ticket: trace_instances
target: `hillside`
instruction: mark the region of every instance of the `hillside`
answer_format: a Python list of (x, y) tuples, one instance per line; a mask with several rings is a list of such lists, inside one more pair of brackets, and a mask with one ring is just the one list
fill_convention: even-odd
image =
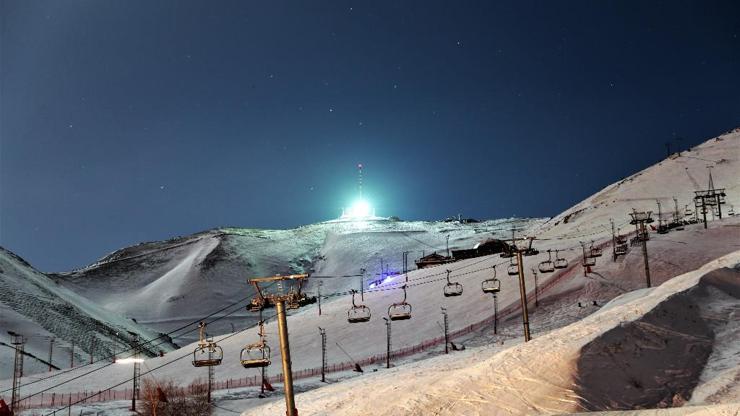
[[(91, 353), (97, 359), (112, 356), (115, 350), (129, 348), (131, 340), (128, 330), (150, 339), (157, 337), (157, 333), (122, 316), (104, 309), (75, 293), (61, 286), (33, 268), (22, 259), (0, 247), (0, 327), (4, 332), (12, 331), (22, 334), (27, 340), (25, 351), (48, 362), (50, 338), (55, 338), (52, 364), (60, 368), (70, 367), (72, 343), (76, 346), (74, 352), (74, 360), (77, 365), (88, 361)], [(13, 351), (5, 342), (0, 348), (0, 374), (12, 374)], [(47, 370), (49, 366), (38, 360), (26, 358), (24, 372), (30, 374)], [(147, 348), (147, 354), (155, 355), (158, 350), (171, 351), (175, 346), (166, 338), (161, 338), (162, 343), (155, 348)]]
[[(618, 297), (591, 315), (573, 324), (537, 337), (531, 342), (504, 348), (499, 345), (490, 345), (447, 356), (443, 356), (356, 378), (350, 381), (331, 385), (298, 395), (301, 413), (309, 415), (393, 415), (397, 414), (474, 415), (514, 415), (557, 414), (578, 411), (682, 406), (691, 399), (691, 405), (712, 404), (738, 400), (740, 396), (740, 372), (738, 343), (727, 342), (727, 336), (737, 337), (740, 326), (736, 317), (740, 300), (740, 250), (695, 270), (675, 278), (654, 289), (632, 292)], [(253, 416), (279, 414), (284, 405), (278, 401), (243, 414)]]
[[(695, 400), (698, 404), (735, 402), (736, 374), (725, 371), (740, 366), (737, 353), (730, 347), (738, 341), (737, 329), (730, 325), (713, 327), (717, 323), (734, 321), (735, 290), (701, 280), (708, 272), (737, 263), (739, 216), (727, 216), (721, 220), (710, 217), (709, 225), (692, 224), (666, 234), (651, 232), (648, 247), (653, 289), (646, 290), (641, 247), (631, 245), (625, 255), (611, 258), (610, 217), (625, 233), (630, 231), (628, 213), (633, 209), (652, 209), (656, 197), (691, 198), (694, 188), (685, 172), (700, 172), (711, 159), (717, 162), (714, 171), (715, 185), (726, 187), (728, 205), (738, 203), (740, 168), (740, 131), (734, 131), (695, 147), (688, 155), (668, 159), (605, 189), (550, 220), (503, 220), (472, 224), (405, 222), (330, 222), (282, 231), (224, 229), (123, 249), (82, 270), (53, 276), (60, 284), (116, 312), (124, 313), (160, 330), (196, 319), (234, 301), (241, 309), (251, 293), (244, 282), (249, 276), (308, 271), (312, 274), (307, 292), (314, 294), (322, 281), (322, 315), (314, 305), (300, 309), (288, 317), (294, 371), (316, 369), (322, 361), (318, 326), (327, 329), (329, 364), (347, 363), (348, 359), (373, 361), (358, 379), (325, 387), (311, 379), (298, 382), (302, 390), (314, 390), (298, 398), (299, 408), (309, 414), (349, 414), (348, 404), (369, 409), (381, 400), (388, 413), (408, 411), (454, 413), (457, 405), (471, 413), (509, 410), (514, 414), (565, 412), (602, 408), (614, 409), (605, 390), (579, 390), (575, 396), (554, 400), (550, 389), (572, 388), (574, 378), (588, 373), (574, 370), (587, 345), (599, 346), (626, 321), (631, 331), (658, 322), (664, 329), (649, 339), (622, 335), (631, 348), (651, 349), (658, 341), (672, 343), (673, 331), (683, 331), (679, 338), (707, 338), (706, 326), (712, 327), (711, 353), (705, 362), (676, 369), (694, 384), (680, 386), (681, 397), (661, 398), (644, 406), (677, 405), (683, 400)], [(348, 324), (346, 319), (351, 300), (345, 290), (358, 286), (357, 269), (366, 268), (370, 277), (380, 274), (380, 258), (394, 270), (401, 270), (401, 251), (416, 250), (411, 259), (433, 250), (443, 251), (448, 234), (451, 248), (468, 247), (489, 237), (507, 238), (512, 224), (524, 230), (522, 234), (534, 236), (539, 255), (523, 258), (533, 342), (518, 346), (522, 331), (517, 280), (505, 273), (510, 260), (491, 255), (408, 273), (408, 302), (413, 305), (412, 320), (393, 322), (392, 344), (398, 369), (382, 370), (387, 335), (384, 321), (389, 305), (402, 299), (403, 275), (365, 292), (364, 302), (374, 313), (370, 323)], [(253, 377), (258, 372), (241, 368), (237, 359), (243, 345), (257, 340), (252, 316), (240, 311), (208, 328), (225, 351), (224, 363), (215, 369), (217, 380)], [(194, 369), (190, 363), (194, 343), (175, 352), (147, 360), (144, 368), (155, 369), (150, 376), (186, 384), (206, 375), (205, 369)], [(33, 389), (52, 388), (58, 393), (82, 391), (89, 386), (108, 386), (127, 382), (131, 368), (125, 366), (108, 366), (85, 377), (84, 382), (72, 381), (77, 371), (38, 383)], [(674, 322), (656, 321), (664, 309), (676, 315), (684, 308), (672, 298), (686, 295), (686, 304), (706, 302), (705, 324), (689, 328), (672, 327)], [(464, 353), (435, 358), (441, 351), (441, 307), (447, 308), (455, 343), (468, 347)], [(483, 281), (492, 277), (494, 264), (500, 281), (498, 334), (493, 334), (493, 301), (480, 290)], [(224, 401), (245, 410), (264, 404), (247, 388), (225, 395)], [(492, 386), (484, 381), (493, 377), (485, 368), (502, 366), (512, 378), (525, 377), (531, 384)], [(267, 340), (273, 348), (271, 375), (281, 372), (273, 310), (268, 310)], [(532, 273), (548, 257), (547, 250), (558, 250), (569, 266), (551, 273)], [(582, 269), (583, 243), (589, 244), (605, 249), (589, 272)], [(446, 271), (466, 289), (460, 297), (443, 297)], [(454, 404), (445, 395), (446, 390), (479, 393)], [(281, 395), (274, 395), (272, 407), (255, 410), (257, 415), (280, 408)], [(488, 398), (518, 394), (516, 406)], [(401, 351), (423, 345), (428, 347), (414, 355), (399, 356)], [(379, 393), (404, 391), (395, 401)], [(642, 405), (627, 396), (623, 402), (625, 407)], [(371, 394), (376, 381), (390, 386)], [(548, 353), (559, 350), (563, 360)], [(650, 372), (652, 363), (639, 362)], [(647, 377), (669, 377), (652, 372)], [(705, 291), (718, 295), (707, 300)], [(530, 373), (548, 367), (542, 375)]]
[[(233, 303), (251, 297), (255, 292), (246, 282), (248, 277), (309, 272), (316, 276), (359, 275), (361, 268), (366, 269), (366, 282), (377, 279), (381, 272), (381, 261), (387, 271), (398, 272), (402, 270), (402, 252), (409, 251), (409, 269), (416, 269), (413, 260), (436, 250), (442, 252), (446, 251), (446, 239), (449, 234), (451, 248), (470, 248), (475, 244), (493, 236), (504, 238), (511, 227), (527, 227), (539, 221), (511, 219), (477, 223), (381, 221), (353, 222), (331, 221), (288, 230), (219, 229), (162, 242), (146, 243), (120, 250), (83, 269), (54, 275), (56, 281), (111, 311), (128, 316), (159, 331), (165, 332)], [(257, 319), (255, 314), (242, 311), (218, 322), (208, 329), (213, 334), (227, 333)], [(325, 294), (359, 286), (358, 277), (353, 279), (325, 279), (323, 289)], [(195, 333), (176, 338), (177, 342), (191, 342)], [(305, 290), (316, 292), (312, 281)]]
[[(635, 209), (639, 211), (652, 211), (657, 224), (658, 205), (656, 201), (660, 201), (663, 220), (671, 221), (677, 203), (679, 218), (685, 217), (686, 207), (694, 211), (694, 191), (707, 189), (709, 178), (707, 166), (713, 166), (712, 173), (715, 188), (724, 188), (727, 194), (726, 203), (723, 207), (723, 216), (727, 217), (731, 210), (740, 209), (740, 136), (740, 127), (729, 132), (709, 140), (688, 150), (674, 154), (656, 164), (608, 186), (581, 202), (552, 218), (534, 231), (539, 238), (550, 238), (575, 235), (588, 235), (589, 239), (605, 237), (610, 235), (609, 220), (613, 219), (616, 225), (625, 233), (635, 229), (628, 224), (628, 213)], [(710, 211), (707, 215), (709, 220), (713, 220), (716, 216)], [(687, 217), (694, 218), (693, 212)]]

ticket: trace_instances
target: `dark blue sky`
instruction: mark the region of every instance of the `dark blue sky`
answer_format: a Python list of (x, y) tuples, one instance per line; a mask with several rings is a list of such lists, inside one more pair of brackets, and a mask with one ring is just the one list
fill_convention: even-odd
[(366, 192), (380, 214), (408, 219), (437, 219), (460, 213), (477, 218), (554, 215), (602, 187), (664, 157), (664, 143), (682, 136), (687, 146), (740, 125), (740, 2), (630, 2), (626, 1), (508, 2), (369, 1), (365, 2), (275, 1), (46, 1), (0, 0), (2, 20), (0, 54), (0, 243), (45, 271), (59, 271), (86, 264), (110, 251), (145, 240), (162, 239), (224, 225), (282, 229), (336, 217), (354, 195), (356, 163), (366, 165)]

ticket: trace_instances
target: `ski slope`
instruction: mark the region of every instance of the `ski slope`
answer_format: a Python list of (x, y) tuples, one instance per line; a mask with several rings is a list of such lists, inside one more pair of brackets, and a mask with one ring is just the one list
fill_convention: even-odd
[[(242, 297), (248, 276), (309, 271), (313, 277), (307, 290), (314, 295), (320, 280), (324, 297), (321, 317), (315, 305), (288, 316), (294, 371), (320, 366), (319, 326), (328, 330), (330, 364), (348, 361), (336, 343), (358, 360), (385, 352), (385, 317), (389, 304), (401, 300), (404, 277), (399, 275), (376, 290), (365, 292), (365, 302), (374, 313), (370, 323), (349, 325), (345, 318), (351, 299), (346, 295), (331, 296), (357, 286), (356, 277), (342, 277), (364, 267), (371, 276), (380, 273), (380, 258), (394, 270), (401, 270), (401, 251), (416, 250), (411, 259), (432, 251), (444, 252), (446, 236), (450, 235), (450, 248), (469, 247), (489, 237), (507, 238), (512, 224), (524, 230), (521, 234), (538, 237), (534, 244), (541, 254), (525, 258), (525, 273), (534, 339), (549, 337), (548, 332), (584, 318), (615, 297), (644, 287), (642, 255), (636, 247), (615, 262), (609, 257), (610, 217), (626, 232), (631, 209), (653, 209), (655, 195), (689, 200), (693, 195), (693, 184), (677, 173), (704, 171), (708, 159), (717, 162), (713, 173), (717, 187), (726, 187), (728, 205), (738, 202), (740, 132), (735, 131), (695, 147), (688, 155), (666, 160), (608, 188), (550, 220), (503, 220), (472, 224), (373, 221), (364, 223), (332, 222), (279, 231), (224, 229), (123, 249), (82, 270), (53, 276), (60, 284), (116, 312), (123, 313), (157, 329), (170, 328), (205, 315)], [(393, 322), (393, 345), (394, 351), (440, 337), (441, 306), (449, 311), (451, 331), (491, 318), (492, 298), (480, 292), (480, 283), (491, 276), (495, 264), (503, 286), (499, 298), (501, 334), (493, 337), (490, 325), (456, 340), (471, 347), (459, 357), (470, 356), (472, 361), (487, 359), (512, 346), (522, 327), (518, 317), (519, 288), (514, 278), (505, 275), (508, 260), (492, 255), (408, 273), (408, 301), (414, 306), (412, 320)], [(699, 223), (665, 235), (652, 234), (649, 246), (653, 285), (670, 283), (675, 276), (696, 270), (708, 262), (738, 251), (739, 216), (710, 221), (708, 231)], [(240, 368), (237, 357), (243, 345), (257, 340), (252, 316), (240, 311), (208, 328), (226, 351), (224, 363), (215, 370), (218, 380), (256, 375), (256, 371)], [(206, 376), (206, 370), (191, 367), (189, 355), (195, 345), (190, 344), (175, 352), (147, 360), (142, 370), (158, 368), (151, 376), (184, 384)], [(130, 367), (116, 364), (87, 375), (82, 382), (59, 383), (81, 373), (73, 372), (34, 385), (30, 391), (51, 388), (60, 393), (81, 391), (92, 386), (109, 386), (129, 380)], [(734, 374), (725, 371), (737, 366), (737, 353), (711, 362), (716, 374), (707, 373), (695, 391), (702, 406), (734, 380)], [(530, 270), (547, 258), (546, 249), (559, 249), (571, 267), (550, 275), (539, 275), (540, 308), (533, 307), (534, 275)], [(465, 360), (447, 363), (443, 357), (420, 361), (417, 371), (389, 378), (403, 382), (431, 371), (425, 365), (441, 367), (438, 377), (459, 367), (463, 378)], [(605, 253), (586, 277), (579, 266), (582, 241), (605, 246)], [(453, 280), (461, 282), (466, 289), (460, 298), (442, 297), (447, 267)], [(717, 343), (723, 352), (736, 342), (737, 335), (731, 328), (720, 334), (725, 343)], [(277, 333), (273, 318), (267, 324), (268, 340), (274, 348)], [(342, 382), (336, 391), (318, 388), (309, 395), (342, 395)], [(554, 370), (564, 380), (573, 375), (573, 368), (560, 367)], [(270, 374), (278, 373), (279, 355), (275, 347)], [(549, 397), (547, 391), (533, 388), (534, 401)], [(383, 376), (384, 369), (347, 383), (362, 383), (365, 378)], [(565, 345), (570, 337), (562, 334), (548, 340)], [(427, 385), (421, 383), (410, 389), (423, 396)], [(643, 296), (657, 290), (632, 292), (626, 298)], [(322, 399), (316, 398), (315, 409), (322, 408)], [(432, 352), (406, 361), (429, 357)]]
[[(122, 316), (105, 309), (72, 291), (59, 285), (45, 275), (37, 271), (22, 259), (0, 247), (0, 326), (3, 330), (3, 343), (0, 347), (0, 372), (4, 375), (12, 375), (13, 356), (14, 350), (7, 346), (10, 340), (5, 336), (6, 330), (22, 334), (27, 340), (24, 351), (48, 362), (50, 338), (55, 338), (52, 364), (60, 368), (66, 368), (71, 364), (72, 344), (76, 345), (74, 360), (77, 365), (88, 361), (91, 353), (96, 359), (111, 356), (114, 350), (121, 350), (130, 344), (129, 330), (149, 339), (156, 338), (159, 334)], [(49, 365), (28, 356), (25, 360), (24, 373), (31, 374), (48, 370)], [(170, 351), (175, 347), (165, 338), (156, 349), (146, 351), (153, 356), (157, 350)]]
[[(687, 401), (694, 387), (701, 390), (717, 378), (717, 373), (711, 367), (727, 360), (728, 355), (734, 356), (723, 383), (710, 387), (719, 400), (726, 396), (736, 401), (740, 390), (740, 358), (736, 340), (731, 344), (718, 337), (722, 331), (738, 332), (737, 315), (740, 309), (740, 250), (676, 278), (653, 289), (634, 292), (617, 298), (593, 314), (573, 324), (509, 348), (493, 345), (421, 361), (299, 394), (296, 398), (302, 415), (422, 415), (519, 415), (554, 414), (635, 406), (640, 401), (651, 407), (658, 401), (667, 406), (681, 406)], [(284, 403), (275, 402), (246, 412), (242, 416), (272, 415), (282, 412)]]
[[(409, 251), (409, 268), (416, 269), (413, 260), (433, 251), (445, 252), (448, 234), (451, 248), (469, 248), (491, 237), (506, 238), (511, 227), (527, 228), (544, 220), (507, 219), (466, 224), (442, 222), (393, 221), (385, 220), (348, 222), (332, 221), (286, 230), (219, 229), (162, 242), (146, 243), (120, 250), (83, 269), (52, 276), (61, 284), (113, 312), (128, 316), (159, 331), (168, 332), (224, 306), (254, 296), (253, 288), (246, 283), (249, 277), (310, 272), (314, 275), (360, 275), (360, 269), (366, 269), (366, 282), (379, 278), (382, 260), (384, 269), (393, 272), (402, 271), (402, 252)], [(209, 330), (210, 334), (222, 334), (256, 321), (256, 314), (241, 311), (215, 323)], [(325, 279), (323, 288), (325, 294), (360, 286), (358, 277), (353, 279)], [(193, 342), (195, 333), (175, 337), (177, 343)], [(305, 290), (315, 292), (312, 281)]]

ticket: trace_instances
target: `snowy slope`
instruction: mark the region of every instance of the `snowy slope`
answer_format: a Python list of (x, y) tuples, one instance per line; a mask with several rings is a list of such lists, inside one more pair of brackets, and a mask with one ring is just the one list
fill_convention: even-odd
[[(446, 275), (444, 266), (409, 272), (408, 300), (414, 308), (412, 320), (393, 322), (393, 350), (409, 347), (440, 336), (441, 307), (446, 307), (449, 313), (451, 331), (459, 330), (492, 316), (492, 299), (480, 291), (481, 282), (492, 275), (491, 265), (497, 264), (502, 285), (498, 298), (501, 315), (501, 336), (491, 336), (492, 329), (490, 325), (469, 336), (478, 338), (454, 340), (470, 345), (504, 341), (508, 347), (512, 340), (521, 338), (521, 323), (517, 310), (519, 295), (516, 279), (505, 274), (500, 268), (508, 261), (495, 255), (448, 264), (453, 280), (461, 282), (464, 287), (463, 296), (445, 299), (442, 295)], [(327, 330), (329, 363), (333, 364), (348, 361), (337, 342), (353, 357), (358, 360), (385, 352), (385, 326), (382, 317), (386, 315), (389, 304), (400, 300), (402, 293), (397, 289), (404, 279), (399, 276), (380, 290), (365, 293), (365, 304), (371, 308), (374, 317), (369, 323), (349, 325), (345, 319), (351, 301), (347, 295), (325, 299), (320, 317), (315, 307), (303, 309), (288, 317), (293, 367), (294, 371), (321, 366), (321, 353), (318, 325)], [(533, 306), (534, 275), (526, 273), (533, 336), (536, 340), (549, 330), (561, 327), (595, 311), (598, 307), (577, 307), (578, 301), (589, 306), (594, 299), (600, 304), (624, 292), (645, 287), (641, 272), (642, 260), (639, 251), (634, 250), (617, 262), (602, 258), (589, 276), (585, 278), (578, 267), (540, 278), (540, 308)], [(656, 284), (662, 283), (677, 275), (697, 268), (711, 260), (737, 250), (731, 242), (736, 241), (740, 218), (714, 223), (706, 232), (697, 224), (682, 232), (654, 237), (650, 243)], [(189, 357), (196, 345), (190, 344), (163, 357), (148, 359), (143, 369), (151, 369), (167, 364), (153, 373), (158, 379), (172, 379), (183, 385), (206, 375), (205, 370), (192, 368)], [(238, 361), (239, 352), (244, 345), (257, 340), (256, 328), (215, 338), (224, 349), (224, 363), (216, 368), (216, 379), (221, 380), (254, 376), (258, 371), (242, 369)], [(110, 386), (130, 378), (130, 366), (111, 366), (85, 377), (84, 383), (74, 382), (54, 388), (56, 392), (82, 391), (88, 386)], [(280, 355), (277, 346), (277, 330), (272, 309), (265, 312), (270, 319), (266, 328), (269, 343), (273, 348), (273, 364), (267, 372), (274, 375), (279, 372)], [(73, 372), (48, 381), (36, 384), (35, 389), (48, 388), (79, 373)], [(542, 255), (525, 258), (526, 264), (535, 264), (546, 257)], [(557, 283), (545, 289), (551, 281)], [(703, 248), (698, 252), (693, 245)], [(0, 388), (7, 384), (0, 381)]]
[[(576, 411), (616, 409), (635, 406), (654, 407), (659, 405), (680, 406), (690, 397), (694, 388), (700, 390), (717, 378), (705, 374), (728, 355), (734, 355), (734, 365), (727, 370), (731, 372), (713, 390), (736, 401), (740, 387), (740, 359), (736, 342), (732, 344), (720, 337), (723, 330), (737, 330), (736, 320), (740, 295), (740, 250), (696, 270), (671, 280), (652, 290), (644, 290), (616, 299), (596, 313), (578, 322), (535, 339), (531, 342), (502, 350), (502, 346), (487, 346), (448, 356), (443, 356), (368, 375), (301, 394), (295, 398), (303, 415), (422, 415), (523, 415), (564, 413)], [(284, 403), (274, 402), (243, 414), (248, 415), (267, 415), (280, 413)]]
[[(127, 331), (135, 332), (148, 339), (156, 338), (158, 334), (124, 317), (103, 309), (79, 295), (59, 285), (15, 255), (0, 247), (0, 328), (2, 332), (1, 342), (8, 345), (11, 340), (6, 331), (13, 331), (21, 334), (28, 339), (25, 351), (48, 362), (49, 340), (55, 338), (52, 364), (64, 369), (70, 365), (71, 344), (75, 344), (75, 363), (87, 362), (91, 351), (96, 359), (112, 355), (114, 349), (122, 350), (129, 342)], [(6, 345), (0, 345), (0, 373), (4, 375), (12, 374), (13, 350)], [(29, 374), (47, 370), (49, 366), (31, 358), (25, 358), (24, 373)], [(153, 350), (152, 354), (159, 349), (170, 351), (175, 347), (167, 341)]]
[[(727, 195), (726, 200), (727, 204), (723, 207), (724, 217), (732, 205), (736, 211), (740, 209), (740, 127), (729, 132), (707, 141), (689, 150), (673, 156), (609, 186), (553, 218), (534, 231), (540, 238), (547, 238), (582, 235), (584, 239), (597, 239), (610, 236), (609, 222), (610, 218), (626, 232), (633, 230), (627, 223), (633, 208), (639, 211), (653, 211), (657, 221), (657, 201), (661, 202), (661, 210), (664, 219), (671, 220), (675, 205), (673, 199), (677, 197), (680, 216), (683, 217), (684, 209), (687, 204), (693, 209), (694, 190), (707, 190), (708, 182), (708, 173), (707, 166), (713, 166), (712, 172), (715, 188), (725, 188)], [(707, 218), (713, 219), (711, 212)]]
[[(219, 229), (162, 242), (146, 243), (120, 250), (83, 269), (53, 276), (59, 283), (114, 312), (126, 315), (159, 331), (165, 332), (254, 294), (247, 282), (248, 277), (307, 272), (317, 275), (356, 275), (362, 267), (367, 270), (367, 280), (371, 281), (380, 274), (381, 261), (389, 271), (402, 271), (402, 251), (409, 251), (409, 268), (416, 269), (413, 260), (436, 250), (444, 253), (448, 234), (451, 248), (468, 248), (492, 236), (505, 237), (512, 226), (527, 227), (542, 221), (513, 219), (464, 224), (439, 222), (368, 221), (358, 222), (326, 222), (288, 230)], [(208, 328), (210, 333), (221, 334), (256, 320), (255, 315), (242, 310)], [(324, 294), (359, 286), (358, 279), (325, 279)], [(179, 342), (191, 342), (195, 334), (191, 333), (175, 340)], [(305, 290), (316, 292), (311, 282)]]

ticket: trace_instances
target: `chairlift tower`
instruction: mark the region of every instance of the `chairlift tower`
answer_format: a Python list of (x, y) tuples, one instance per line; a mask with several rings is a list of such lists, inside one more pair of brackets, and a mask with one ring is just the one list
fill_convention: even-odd
[(326, 329), (319, 327), (320, 334), (321, 338), (322, 357), (321, 380), (323, 382), (327, 382), (325, 377), (327, 366), (327, 359), (326, 336)]
[[(639, 212), (633, 209), (633, 213), (630, 213), (631, 219), (630, 223), (637, 226), (640, 233), (647, 235), (647, 231), (646, 224), (654, 222), (651, 215), (651, 211), (644, 212), (646, 211)], [(650, 273), (647, 248), (647, 238), (641, 238), (642, 242), (642, 249), (643, 253), (646, 282), (647, 288), (651, 287)]]
[(538, 289), (538, 274), (536, 269), (532, 268), (531, 270), (533, 274), (534, 278), (535, 286), (535, 308), (539, 306), (538, 296), (539, 298)]
[(511, 247), (516, 257), (516, 266), (519, 278), (520, 296), (522, 314), (523, 328), (525, 342), (528, 342), (531, 338), (529, 324), (527, 300), (526, 289), (526, 285), (524, 275), (523, 253), (528, 249), (525, 247), (517, 247), (515, 236), (516, 229), (512, 227), (512, 236)]
[[(301, 298), (301, 287), (304, 280), (308, 278), (308, 274), (296, 274), (292, 275), (279, 275), (268, 277), (259, 277), (249, 279), (249, 283), (254, 286), (258, 297), (258, 302), (271, 301), (276, 307), (283, 373), (286, 407), (286, 416), (297, 416), (298, 412), (295, 406), (295, 400), (294, 395), (288, 331), (286, 315), (286, 301), (292, 304), (296, 301), (295, 297)], [(264, 294), (260, 288), (260, 284), (271, 283), (278, 282), (278, 293)], [(284, 291), (282, 283), (292, 281), (298, 283), (298, 294), (288, 291)]]
[(8, 333), (11, 337), (11, 344), (15, 350), (14, 361), (14, 367), (11, 398), (10, 409), (12, 415), (14, 411), (20, 410), (20, 385), (23, 374), (23, 359), (25, 338), (22, 335), (9, 330)]
[(696, 212), (700, 207), (703, 218), (704, 228), (707, 229), (707, 208), (712, 209), (713, 214), (716, 206), (719, 219), (722, 219), (722, 212), (721, 205), (726, 204), (725, 197), (726, 197), (725, 188), (714, 188), (712, 173), (713, 166), (707, 166), (709, 179), (708, 184), (708, 189), (695, 191), (694, 201)]

